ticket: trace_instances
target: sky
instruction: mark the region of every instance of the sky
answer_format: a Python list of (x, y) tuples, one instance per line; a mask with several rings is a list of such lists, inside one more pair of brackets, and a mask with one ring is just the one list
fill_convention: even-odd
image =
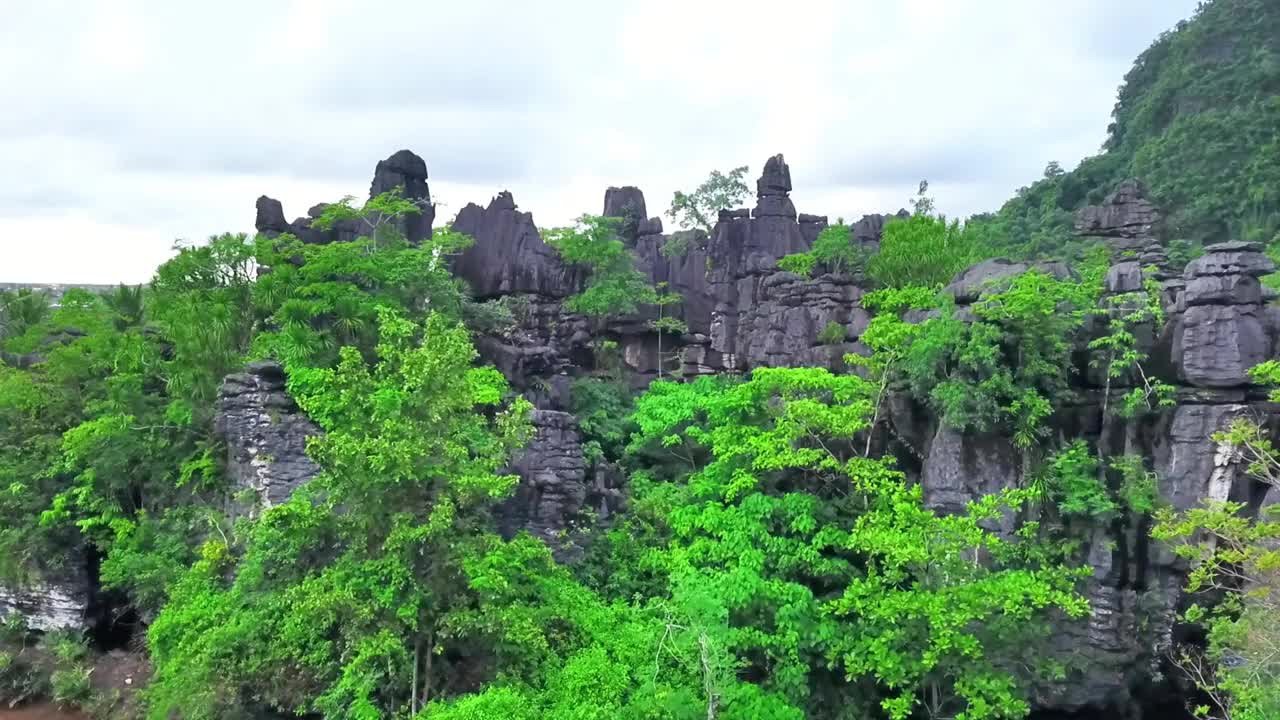
[(1099, 150), (1122, 75), (1157, 35), (1192, 14), (1197, 0), (802, 0), (769, 4), (722, 0), (397, 1), (265, 0), (175, 3), (170, 0), (1, 1), (0, 53), (0, 282), (144, 283), (177, 241), (198, 242), (228, 230), (252, 232), (255, 199), (263, 193), (281, 200), (289, 219), (348, 194), (365, 198), (376, 161), (406, 147), (426, 158), (439, 225), (471, 201), (483, 204), (505, 188), (542, 228), (567, 223), (582, 213), (599, 213), (608, 185), (639, 185), (652, 216), (664, 212), (675, 189), (692, 189), (712, 170), (748, 165), (753, 179), (769, 156), (783, 152), (791, 170), (798, 211), (850, 218), (902, 208), (925, 178), (940, 211), (956, 218), (996, 208), (1054, 159), (1067, 168)]

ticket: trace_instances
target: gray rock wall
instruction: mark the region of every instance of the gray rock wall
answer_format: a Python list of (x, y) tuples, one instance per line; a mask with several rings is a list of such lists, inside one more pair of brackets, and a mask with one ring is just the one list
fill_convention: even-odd
[[(629, 218), (624, 235), (641, 271), (682, 298), (664, 311), (686, 322), (687, 334), (662, 338), (663, 353), (649, 324), (652, 311), (598, 325), (564, 311), (561, 301), (581, 287), (582, 277), (541, 240), (530, 214), (518, 211), (510, 194), (502, 193), (486, 207), (465, 207), (453, 227), (476, 237), (476, 245), (456, 260), (455, 269), (482, 297), (519, 296), (524, 307), (513, 332), (477, 339), (481, 354), (537, 404), (534, 439), (512, 465), (522, 479), (518, 493), (500, 512), (500, 526), (509, 533), (525, 529), (549, 541), (563, 559), (572, 560), (580, 550), (570, 541), (578, 523), (617, 511), (624, 494), (616, 474), (586, 462), (576, 421), (567, 413), (569, 380), (593, 368), (592, 341), (601, 336), (617, 340), (639, 386), (655, 376), (659, 366), (689, 376), (775, 366), (839, 366), (844, 353), (861, 349), (858, 340), (868, 321), (857, 279), (829, 275), (804, 279), (777, 269), (778, 258), (809, 249), (827, 219), (797, 213), (790, 198), (791, 174), (781, 155), (765, 164), (754, 209), (724, 209), (711, 235), (664, 233), (659, 219), (645, 217), (644, 196), (635, 187), (609, 188), (603, 212)], [(1106, 455), (1141, 454), (1158, 477), (1159, 496), (1181, 510), (1210, 498), (1280, 500), (1280, 491), (1259, 492), (1231, 454), (1222, 452), (1211, 436), (1239, 416), (1276, 418), (1274, 409), (1250, 386), (1246, 370), (1280, 350), (1280, 314), (1257, 279), (1275, 269), (1256, 244), (1216, 244), (1184, 269), (1171, 267), (1158, 238), (1160, 214), (1138, 182), (1126, 182), (1098, 206), (1080, 212), (1078, 234), (1106, 241), (1119, 257), (1105, 279), (1108, 297), (1134, 292), (1144, 287), (1144, 267), (1154, 267), (1168, 317), (1164, 325), (1135, 328), (1151, 376), (1177, 386), (1175, 405), (1134, 421), (1103, 412), (1138, 379), (1127, 376), (1107, 382), (1082, 346), (1101, 329), (1088, 327), (1077, 360), (1080, 403), (1056, 417), (1061, 438), (1084, 437)], [(1084, 554), (1093, 571), (1082, 590), (1092, 602), (1089, 618), (1056, 624), (1052, 644), (1071, 669), (1067, 680), (1036, 688), (1036, 706), (1045, 711), (1134, 718), (1140, 693), (1160, 675), (1171, 642), (1186, 569), (1165, 549), (1148, 541), (1144, 518), (1128, 517), (1088, 531)], [(1025, 483), (1023, 459), (1006, 437), (962, 434), (937, 422), (907, 397), (890, 397), (887, 423), (924, 489), (926, 502), (940, 512), (956, 512), (981, 494)], [(233, 456), (248, 486), (267, 494), (285, 492), (313, 469), (287, 462), (281, 470), (258, 461), (265, 447), (296, 448), (300, 430), (270, 437), (262, 408), (283, 402), (255, 373), (229, 378), (226, 407), (238, 419), (227, 423)], [(965, 318), (966, 306), (1032, 265), (992, 259), (964, 271), (948, 287)], [(853, 226), (855, 241), (873, 250), (890, 215), (866, 215)], [(816, 337), (829, 322), (845, 327), (844, 341), (824, 346)], [(1050, 262), (1035, 267), (1063, 279), (1073, 274), (1068, 267)], [(267, 204), (268, 227), (281, 227), (282, 216)], [(663, 252), (669, 243), (678, 243), (682, 252)]]

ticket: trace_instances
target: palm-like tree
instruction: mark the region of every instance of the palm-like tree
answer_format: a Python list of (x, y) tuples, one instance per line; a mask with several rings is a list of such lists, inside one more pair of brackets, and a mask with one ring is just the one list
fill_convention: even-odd
[(52, 302), (47, 292), (23, 288), (14, 292), (0, 291), (0, 339), (21, 335), (28, 329), (47, 318), (52, 308)]
[(106, 292), (102, 295), (104, 301), (108, 308), (112, 310), (115, 316), (114, 322), (117, 328), (122, 331), (130, 327), (135, 327), (142, 324), (145, 316), (145, 306), (143, 289), (141, 285), (131, 286), (120, 284), (114, 291)]

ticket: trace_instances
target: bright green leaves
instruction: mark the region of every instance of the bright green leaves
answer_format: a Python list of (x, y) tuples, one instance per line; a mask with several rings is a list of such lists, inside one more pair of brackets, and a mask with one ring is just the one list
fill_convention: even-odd
[(492, 506), (512, 492), (517, 478), (503, 472), (512, 451), (528, 438), (528, 402), (520, 398), (509, 402), (506, 382), (496, 370), (472, 366), (477, 354), (464, 327), (442, 313), (431, 313), (422, 324), (379, 306), (375, 361), (370, 362), (353, 346), (340, 349), (336, 367), (289, 366), (289, 390), (298, 403), (325, 432), (311, 440), (308, 450), (323, 471), (287, 502), (269, 509), (233, 550), (243, 554), (224, 556), (216, 574), (199, 562), (183, 580), (153, 628), (150, 640), (157, 667), (154, 710), (159, 716), (174, 710), (193, 717), (213, 712), (212, 698), (190, 686), (272, 687), (265, 699), (281, 707), (333, 717), (384, 717), (390, 710), (406, 708), (416, 694), (425, 703), (451, 670), (437, 658), (448, 638), (449, 612), (467, 605), (470, 592), (460, 576), (490, 529)]
[(883, 287), (898, 288), (912, 286), (939, 287), (949, 282), (958, 272), (990, 256), (992, 251), (986, 247), (980, 235), (966, 226), (962, 228), (957, 221), (948, 222), (943, 218), (925, 214), (916, 214), (909, 218), (890, 220), (885, 226), (879, 249), (867, 262), (867, 275)]
[(439, 312), (455, 320), (461, 318), (469, 305), (463, 286), (448, 271), (443, 258), (470, 245), (471, 238), (443, 229), (413, 246), (397, 235), (399, 226), (382, 220), (389, 217), (361, 210), (375, 225), (381, 239), (372, 247), (363, 240), (312, 245), (302, 243), (288, 235), (259, 242), (258, 260), (272, 271), (259, 279), (254, 288), (254, 301), (260, 313), (268, 313), (266, 330), (255, 337), (251, 355), (272, 356), (292, 364), (326, 365), (334, 362), (337, 348), (349, 345), (370, 353), (378, 335), (379, 309), (396, 309), (417, 321), (428, 311)]
[(1146, 353), (1139, 349), (1136, 331), (1139, 327), (1162, 328), (1165, 320), (1161, 299), (1162, 287), (1152, 274), (1154, 268), (1144, 268), (1144, 290), (1108, 296), (1103, 307), (1092, 312), (1106, 322), (1106, 332), (1088, 343), (1088, 349), (1094, 352), (1093, 365), (1104, 369), (1106, 380), (1104, 400), (1104, 411), (1109, 403), (1111, 384), (1128, 378), (1135, 386), (1122, 396), (1118, 407), (1113, 410), (1123, 417), (1131, 417), (1138, 413), (1173, 405), (1174, 386), (1147, 375), (1142, 363), (1146, 361)]
[[(956, 429), (985, 431), (1007, 427), (1018, 447), (1028, 448), (1042, 440), (1054, 403), (1071, 396), (1072, 341), (1084, 318), (1084, 308), (1092, 306), (1088, 290), (1077, 282), (1057, 280), (1034, 269), (1011, 279), (1003, 290), (987, 294), (972, 306), (972, 320), (958, 319), (951, 303), (928, 287), (914, 286), (869, 294), (863, 301), (877, 312), (862, 339), (873, 351), (869, 359), (849, 358), (852, 362), (870, 367), (882, 388), (898, 382), (934, 409), (944, 421)], [(925, 319), (910, 323), (902, 318), (907, 310), (934, 309)]]
[(816, 258), (809, 252), (786, 255), (778, 260), (777, 265), (782, 270), (804, 277), (809, 277), (813, 272), (817, 264)]
[(0, 291), (0, 345), (6, 339), (20, 336), (47, 318), (51, 311), (51, 302), (46, 293), (25, 288), (15, 291)]
[(618, 236), (621, 219), (586, 215), (582, 215), (575, 226), (556, 228), (545, 231), (544, 240), (557, 250), (566, 262), (586, 267), (590, 272), (584, 291), (567, 299), (564, 306), (571, 311), (594, 317), (618, 316), (635, 312), (641, 305), (652, 304), (657, 300), (656, 292), (634, 265), (634, 259)]
[(371, 369), (351, 347), (343, 350), (337, 369), (298, 368), (290, 377), (290, 389), (300, 405), (327, 433), (313, 441), (309, 451), (327, 471), (319, 483), (338, 502), (359, 501), (368, 513), (380, 507), (387, 513), (416, 505), (425, 508), (445, 497), (458, 504), (506, 495), (515, 479), (496, 473), (507, 460), (509, 449), (523, 443), (527, 432), (518, 420), (527, 414), (528, 402), (521, 399), (492, 418), (477, 412), (477, 406), (497, 406), (508, 391), (505, 380), (495, 369), (470, 367), (476, 355), (466, 329), (434, 313), (421, 328), (395, 313), (383, 310), (378, 350), (380, 361)]
[[(937, 702), (936, 710), (976, 718), (1019, 717), (1028, 709), (1019, 689), (1026, 678), (1009, 675), (1000, 660), (1021, 656), (1037, 620), (1054, 607), (1078, 616), (1087, 609), (1073, 588), (1079, 574), (1059, 565), (1026, 537), (1003, 539), (983, 527), (1026, 503), (1031, 494), (1013, 490), (975, 503), (965, 516), (940, 517), (924, 507), (920, 491), (889, 463), (860, 456), (853, 442), (875, 413), (876, 384), (854, 376), (837, 376), (821, 369), (762, 369), (746, 381), (703, 378), (686, 385), (656, 383), (637, 401), (635, 451), (668, 452), (689, 464), (674, 492), (660, 494), (671, 536), (664, 554), (667, 571), (677, 587), (700, 588), (723, 605), (728, 627), (725, 643), (753, 673), (764, 675), (761, 685), (803, 705), (822, 681), (821, 667), (837, 668), (851, 682), (831, 689), (836, 694), (877, 687), (870, 700), (898, 719), (908, 717), (920, 703)], [(885, 298), (886, 307), (908, 307), (910, 300)]]
[(1099, 464), (1096, 457), (1083, 440), (1077, 440), (1049, 458), (1039, 480), (1048, 499), (1054, 502), (1063, 515), (1097, 519), (1104, 522), (1113, 518), (1119, 509), (1099, 473)]
[(806, 278), (819, 269), (839, 274), (851, 274), (861, 271), (867, 260), (866, 252), (854, 243), (850, 227), (841, 223), (824, 228), (819, 234), (809, 252), (786, 255), (778, 261), (778, 267)]

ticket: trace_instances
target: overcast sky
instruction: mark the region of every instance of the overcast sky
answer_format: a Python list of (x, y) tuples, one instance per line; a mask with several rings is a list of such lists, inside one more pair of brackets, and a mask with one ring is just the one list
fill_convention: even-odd
[(768, 156), (782, 151), (790, 164), (799, 211), (847, 217), (902, 207), (925, 177), (941, 210), (956, 217), (995, 208), (1055, 159), (1070, 168), (1102, 143), (1117, 87), (1132, 61), (1158, 34), (1192, 13), (1197, 0), (845, 0), (760, 3), (700, 0), (331, 2), (327, 0), (190, 2), (4, 0), (0, 43), (0, 282), (144, 282), (178, 238), (197, 241), (222, 231), (251, 231), (257, 195), (280, 198), (290, 219), (318, 202), (350, 194), (365, 197), (375, 161), (405, 147), (425, 157), (442, 220), (507, 188), (544, 228), (599, 209), (607, 185), (635, 184), (645, 191), (651, 216), (664, 211), (674, 190), (695, 186), (712, 169), (748, 164), (753, 179)]

